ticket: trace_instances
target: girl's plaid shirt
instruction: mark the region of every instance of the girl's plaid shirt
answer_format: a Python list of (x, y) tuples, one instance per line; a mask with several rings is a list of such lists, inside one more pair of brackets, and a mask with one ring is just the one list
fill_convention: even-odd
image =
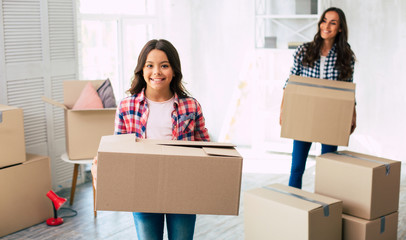
[[(320, 58), (314, 62), (314, 67), (307, 66), (303, 66), (302, 62), (304, 57), (307, 50), (306, 43), (298, 47), (293, 55), (294, 59), (294, 63), (289, 74), (294, 75), (316, 78), (320, 78)], [(348, 79), (344, 80), (338, 79), (339, 75), (339, 71), (335, 67), (337, 59), (337, 55), (336, 44), (334, 44), (327, 57), (326, 57), (324, 73), (325, 73), (324, 79), (334, 80), (341, 81), (353, 82), (353, 78)], [(354, 73), (354, 66), (355, 62), (354, 59), (351, 63), (351, 67)], [(286, 86), (287, 80), (285, 84), (284, 89)]]
[[(172, 139), (175, 140), (202, 141), (210, 141), (208, 131), (205, 126), (205, 120), (202, 113), (201, 107), (197, 100), (191, 97), (179, 98), (175, 92), (174, 106), (174, 110), (172, 113)], [(123, 99), (117, 109), (115, 121), (115, 134), (124, 134), (135, 133), (137, 138), (145, 138), (145, 133), (149, 110), (143, 89), (140, 93), (127, 97)]]

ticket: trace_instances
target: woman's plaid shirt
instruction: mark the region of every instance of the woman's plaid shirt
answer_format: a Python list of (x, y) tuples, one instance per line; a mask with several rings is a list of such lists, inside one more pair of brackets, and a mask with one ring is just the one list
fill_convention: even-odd
[[(208, 131), (205, 126), (205, 122), (200, 105), (197, 100), (191, 97), (179, 98), (175, 92), (174, 106), (174, 110), (172, 113), (172, 140), (210, 141)], [(115, 121), (115, 134), (124, 134), (135, 133), (137, 138), (145, 138), (145, 133), (149, 110), (145, 96), (144, 90), (137, 94), (124, 98), (117, 109)]]
[[(307, 66), (303, 66), (302, 62), (306, 52), (307, 51), (306, 44), (304, 44), (299, 46), (296, 50), (294, 54), (294, 63), (289, 74), (294, 75), (316, 78), (320, 78), (320, 58), (315, 62), (313, 67)], [(353, 76), (349, 79), (344, 80), (338, 79), (339, 75), (339, 71), (335, 67), (337, 59), (337, 55), (336, 44), (334, 44), (325, 60), (325, 66), (324, 70), (325, 76), (323, 76), (323, 79), (335, 80), (340, 81), (353, 82)], [(354, 73), (354, 67), (355, 61), (353, 60), (351, 64), (351, 68), (352, 68)], [(286, 87), (287, 80), (285, 84)]]

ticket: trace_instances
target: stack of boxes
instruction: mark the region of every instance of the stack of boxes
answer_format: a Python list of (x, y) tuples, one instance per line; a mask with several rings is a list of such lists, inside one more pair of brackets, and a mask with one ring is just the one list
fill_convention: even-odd
[(400, 162), (396, 161), (348, 151), (340, 151), (338, 152), (324, 154), (316, 158), (316, 169), (315, 192), (321, 194), (335, 198), (341, 199), (343, 203), (343, 240), (397, 240), (398, 213), (400, 180)]
[[(244, 201), (245, 239), (339, 239), (348, 240), (397, 240), (399, 194), (400, 184), (400, 162), (347, 151), (342, 151), (320, 155), (317, 159), (316, 168), (315, 194), (301, 190), (279, 185), (266, 187), (245, 192)], [(325, 144), (341, 146), (348, 146), (355, 101), (355, 84), (347, 82), (331, 81), (320, 79), (301, 77), (292, 75), (285, 89), (282, 113), (281, 137), (310, 142), (320, 142)], [(340, 221), (332, 221), (328, 218), (313, 220), (313, 211), (329, 205), (331, 210), (342, 203), (342, 214), (338, 212)], [(327, 221), (335, 229), (340, 229), (339, 233), (330, 229), (317, 221)], [(322, 235), (327, 230), (334, 235)], [(322, 201), (323, 197), (328, 197), (332, 199)], [(318, 204), (308, 199), (319, 201)], [(279, 189), (270, 191), (269, 188)]]
[(0, 196), (0, 237), (44, 221), (48, 218), (52, 217), (52, 204), (46, 194), (51, 188), (50, 160), (49, 157), (30, 154), (26, 154), (24, 134), (23, 113), (22, 109), (4, 105), (0, 105)]

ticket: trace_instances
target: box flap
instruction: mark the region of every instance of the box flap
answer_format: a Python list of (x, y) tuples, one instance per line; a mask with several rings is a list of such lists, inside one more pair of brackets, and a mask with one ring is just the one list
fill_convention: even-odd
[(173, 140), (165, 140), (145, 139), (138, 139), (140, 138), (136, 139), (136, 142), (141, 142), (153, 144), (162, 145), (176, 146), (180, 146), (189, 147), (187, 146), (194, 147), (209, 147), (214, 148), (218, 147), (223, 148), (233, 148), (236, 146), (233, 144), (229, 143), (217, 142), (197, 141), (193, 141)]
[(389, 169), (391, 164), (399, 163), (399, 161), (392, 160), (364, 154), (348, 151), (339, 151), (337, 152), (324, 154), (317, 157), (322, 158), (327, 158), (332, 160), (336, 160), (342, 162), (351, 164), (355, 164), (361, 166), (373, 168), (384, 166)]
[(207, 155), (212, 156), (222, 156), (237, 157), (241, 157), (241, 156), (238, 152), (238, 151), (233, 148), (227, 148), (209, 147), (203, 147), (203, 149)]
[(232, 144), (228, 143), (203, 142), (167, 140), (136, 139), (134, 134), (126, 134), (122, 135), (115, 135), (103, 136), (100, 143), (98, 152), (134, 153), (139, 154), (169, 155), (190, 156), (218, 156), (241, 157), (239, 153), (234, 148)]
[(43, 101), (51, 104), (57, 107), (64, 108), (62, 109), (68, 110), (68, 109), (65, 105), (54, 100), (46, 97), (45, 96), (41, 96), (41, 97)]
[(355, 92), (355, 83), (350, 82), (338, 81), (314, 78), (298, 76), (296, 75), (291, 75), (288, 81), (288, 85), (291, 84), (298, 84), (306, 86), (313, 87), (327, 88), (335, 90), (342, 90)]
[(281, 202), (294, 208), (301, 209), (309, 212), (313, 210), (322, 208), (324, 204), (324, 206), (329, 206), (336, 203), (340, 203), (342, 201), (333, 198), (314, 193), (307, 192), (300, 189), (298, 189), (281, 184), (271, 184), (255, 191), (262, 192), (261, 195), (266, 198), (275, 200)]

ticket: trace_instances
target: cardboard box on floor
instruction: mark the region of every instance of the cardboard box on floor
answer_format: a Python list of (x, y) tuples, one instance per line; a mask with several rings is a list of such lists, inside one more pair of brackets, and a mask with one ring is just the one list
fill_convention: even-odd
[(46, 195), (51, 188), (51, 183), (50, 162), (49, 157), (37, 155), (27, 154), (27, 160), (21, 164), (0, 169), (0, 237), (45, 221), (47, 219), (53, 216), (53, 209), (51, 200)]
[(333, 153), (329, 153), (321, 155), (316, 158), (315, 192), (324, 195), (343, 200), (343, 213), (370, 220), (398, 211), (400, 184), (400, 174), (401, 162), (377, 157), (348, 151), (340, 151)]
[(304, 77), (293, 75), (289, 79), (288, 83), (284, 91), (284, 97), (282, 111), (281, 137), (310, 142), (319, 142), (325, 144), (341, 146), (348, 146), (352, 120), (355, 103), (355, 84), (350, 82), (336, 81)]
[(26, 151), (24, 133), (23, 109), (11, 106), (1, 105), (0, 103), (0, 167), (4, 167), (20, 163), (26, 161)]
[(343, 215), (343, 240), (397, 240), (398, 222), (398, 212), (390, 214), (371, 221), (367, 220), (344, 214)]
[(103, 136), (98, 151), (98, 165), (96, 199), (96, 210), (140, 212), (165, 213), (231, 215), (238, 215), (242, 172), (242, 158), (232, 145), (224, 143), (188, 141), (164, 141), (148, 140), (136, 141), (134, 134), (122, 135)]
[(342, 224), (342, 201), (321, 195), (308, 192), (298, 189), (280, 184), (273, 184), (260, 188), (254, 189), (244, 192), (244, 216), (245, 240), (267, 240), (271, 239), (286, 240), (341, 240)]
[[(82, 110), (73, 110), (71, 109), (79, 97), (84, 87), (89, 81), (74, 80), (72, 81), (64, 81), (64, 103), (60, 103), (46, 97), (42, 97), (43, 101), (64, 109), (65, 111), (65, 125), (66, 145), (67, 153), (70, 159), (74, 160), (81, 159), (89, 159), (93, 158), (97, 155), (97, 151), (101, 137), (105, 135), (110, 135), (114, 133), (114, 123), (116, 108)], [(96, 90), (105, 80), (94, 80), (89, 82), (91, 82)]]

